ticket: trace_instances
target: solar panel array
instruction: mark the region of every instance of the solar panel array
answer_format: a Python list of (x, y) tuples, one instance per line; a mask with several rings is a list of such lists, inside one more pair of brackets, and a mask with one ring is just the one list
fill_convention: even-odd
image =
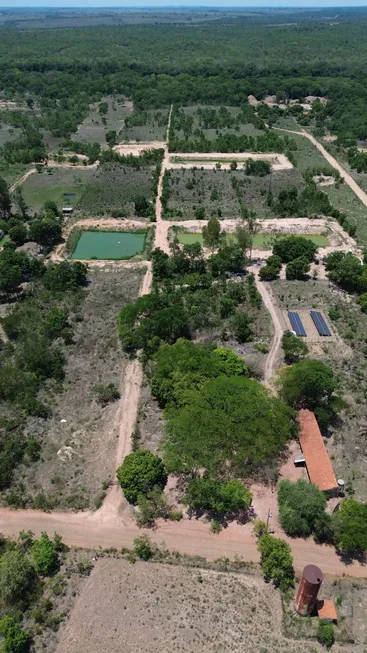
[(290, 321), (292, 328), (295, 332), (297, 336), (306, 337), (306, 332), (304, 328), (303, 324), (298, 313), (297, 312), (289, 311), (288, 313), (288, 317)]
[(323, 317), (320, 312), (316, 311), (310, 311), (310, 313), (311, 317), (320, 336), (331, 336), (331, 333)]

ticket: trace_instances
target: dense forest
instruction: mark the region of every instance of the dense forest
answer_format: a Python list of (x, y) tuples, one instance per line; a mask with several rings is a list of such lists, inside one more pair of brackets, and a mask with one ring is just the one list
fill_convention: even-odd
[(367, 49), (365, 36), (367, 13), (353, 11), (347, 21), (348, 12), (344, 12), (341, 22), (331, 22), (323, 15), (318, 19), (279, 25), (275, 29), (269, 24), (248, 23), (239, 16), (215, 23), (210, 20), (197, 24), (171, 24), (169, 29), (163, 24), (147, 25), (133, 24), (129, 25), (23, 30), (14, 31), (16, 24), (6, 23), (7, 29), (2, 30), (0, 46), (0, 89), (6, 98), (25, 97), (39, 101), (43, 126), (56, 136), (69, 137), (88, 112), (88, 103), (118, 92), (132, 98), (136, 107), (142, 109), (167, 106), (173, 101), (182, 105), (200, 103), (242, 106), (250, 93), (261, 99), (265, 94), (276, 94), (279, 100), (298, 99), (308, 95), (325, 96), (329, 102), (319, 110), (319, 123), (327, 120), (334, 131), (344, 138), (365, 138), (367, 134), (367, 118), (364, 109), (367, 96), (366, 71)]

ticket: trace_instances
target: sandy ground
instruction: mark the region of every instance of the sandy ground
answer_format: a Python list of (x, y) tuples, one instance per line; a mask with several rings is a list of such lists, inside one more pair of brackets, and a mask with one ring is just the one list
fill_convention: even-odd
[(130, 141), (129, 143), (121, 143), (113, 147), (114, 151), (121, 155), (133, 154), (133, 155), (137, 156), (141, 155), (144, 151), (154, 149), (165, 149), (167, 144), (163, 141), (159, 141), (139, 142), (140, 143)]
[(282, 650), (288, 653), (317, 653), (321, 647), (314, 641), (287, 639), (282, 631), (282, 607), (279, 593), (255, 574), (222, 573), (207, 569), (192, 569), (162, 564), (146, 563), (139, 561), (132, 565), (126, 560), (103, 559), (98, 561), (90, 577), (85, 581), (70, 618), (61, 630), (57, 653), (166, 653), (178, 652), (183, 653), (232, 653), (276, 651)]
[[(230, 161), (244, 162), (249, 159), (269, 161), (272, 165), (273, 171), (281, 171), (294, 168), (292, 164), (286, 156), (282, 154), (272, 153), (227, 153), (173, 153), (169, 155), (169, 159), (167, 164), (167, 168), (172, 169), (191, 168), (196, 165), (205, 169), (213, 169), (215, 163), (223, 161), (221, 164), (221, 169), (230, 169)], [(207, 159), (209, 163), (201, 163)], [(183, 163), (174, 160), (179, 159)]]
[(22, 185), (26, 180), (28, 178), (36, 172), (36, 168), (31, 168), (33, 169), (28, 170), (24, 175), (14, 182), (12, 186), (9, 187), (9, 193), (13, 193), (17, 186)]

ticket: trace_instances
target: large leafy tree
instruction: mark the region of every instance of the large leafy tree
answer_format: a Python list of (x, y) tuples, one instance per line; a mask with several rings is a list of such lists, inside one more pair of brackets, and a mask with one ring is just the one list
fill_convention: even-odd
[(293, 413), (279, 399), (272, 397), (264, 387), (257, 381), (238, 376), (230, 377), (222, 376), (215, 379), (205, 382), (200, 389), (187, 392), (185, 405), (169, 414), (164, 447), (166, 463), (170, 469), (178, 471), (190, 471), (204, 468), (213, 476), (220, 474), (242, 476), (267, 464), (272, 466), (286, 443), (294, 434)]
[(295, 364), (288, 368), (282, 370), (280, 376), (280, 390), (282, 398), (291, 406), (295, 408), (308, 408), (313, 409), (318, 406), (327, 404), (331, 397), (337, 386), (337, 382), (330, 367), (316, 360), (308, 359)]
[(299, 236), (288, 236), (288, 237), (276, 239), (273, 249), (273, 254), (279, 257), (283, 263), (288, 263), (300, 257), (305, 257), (309, 262), (313, 260), (317, 250), (317, 246), (309, 239)]
[(363, 554), (367, 549), (367, 504), (362, 504), (352, 499), (346, 499), (341, 505), (334, 518), (334, 523), (336, 544), (339, 550), (348, 555)]
[(293, 586), (294, 573), (293, 564), (293, 558), (291, 554), (291, 549), (288, 543), (279, 538), (276, 538), (265, 532), (259, 540), (258, 546), (261, 556), (261, 566), (265, 577), (272, 580), (276, 586), (280, 586), (283, 591)]
[(295, 484), (288, 480), (283, 480), (279, 483), (278, 489), (279, 518), (283, 529), (289, 536), (309, 536), (315, 529), (315, 524), (318, 519), (323, 517), (327, 501), (323, 492), (316, 486), (300, 478)]
[(11, 550), (4, 553), (0, 559), (0, 597), (6, 605), (14, 606), (26, 604), (31, 592), (35, 586), (36, 580), (36, 574), (33, 566), (29, 559), (16, 550)]
[(211, 217), (208, 221), (207, 225), (202, 228), (202, 233), (205, 245), (209, 247), (213, 250), (219, 245), (221, 234), (221, 228), (219, 220), (215, 217)]
[(136, 503), (140, 494), (147, 495), (153, 488), (159, 487), (162, 491), (167, 481), (167, 475), (162, 459), (150, 452), (151, 451), (141, 449), (128, 455), (116, 472), (120, 484), (124, 491), (125, 496), (128, 501), (132, 503)]

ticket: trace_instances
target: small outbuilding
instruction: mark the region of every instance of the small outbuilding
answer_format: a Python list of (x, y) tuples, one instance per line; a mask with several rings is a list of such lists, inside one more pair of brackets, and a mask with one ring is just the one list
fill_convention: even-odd
[(68, 216), (72, 214), (73, 212), (73, 208), (71, 207), (64, 207), (63, 206), (62, 211), (63, 216)]
[(337, 623), (338, 618), (334, 602), (331, 600), (317, 600), (317, 610), (319, 618), (326, 621), (330, 623)]

